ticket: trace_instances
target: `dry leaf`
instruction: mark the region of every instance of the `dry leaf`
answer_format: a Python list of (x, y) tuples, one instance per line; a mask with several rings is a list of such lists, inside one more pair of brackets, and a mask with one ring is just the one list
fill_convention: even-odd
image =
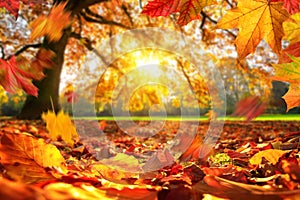
[(284, 154), (288, 152), (286, 151), (275, 149), (266, 149), (268, 150), (264, 150), (257, 153), (249, 160), (250, 163), (254, 165), (258, 165), (261, 164), (262, 160), (262, 158), (264, 158), (268, 161), (272, 163), (274, 165), (278, 162), (279, 158)]
[(65, 114), (63, 110), (62, 110), (56, 115), (54, 112), (50, 111), (47, 112), (42, 114), (42, 119), (47, 123), (46, 127), (49, 132), (50, 136), (52, 140), (56, 140), (60, 138), (68, 144), (72, 146), (74, 145), (74, 141), (77, 141), (79, 138), (77, 131), (68, 114)]
[(1, 163), (7, 171), (7, 174), (14, 179), (25, 183), (29, 183), (38, 182), (43, 180), (54, 179), (44, 168), (49, 167), (56, 167), (64, 169), (64, 165), (65, 161), (59, 151), (54, 145), (45, 143), (44, 139), (37, 139), (33, 137), (27, 135), (19, 134), (4, 134), (1, 138), (0, 149), (0, 153)]

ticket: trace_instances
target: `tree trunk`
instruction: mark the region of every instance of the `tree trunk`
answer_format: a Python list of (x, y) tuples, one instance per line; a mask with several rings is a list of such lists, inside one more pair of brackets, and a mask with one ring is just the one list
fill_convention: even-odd
[[(41, 118), (41, 114), (48, 110), (52, 110), (56, 111), (60, 110), (59, 97), (59, 91), (60, 77), (64, 60), (64, 52), (69, 38), (70, 30), (66, 30), (61, 38), (58, 42), (50, 43), (46, 46), (53, 51), (54, 51), (55, 55), (53, 59), (54, 65), (52, 69), (46, 69), (44, 72), (46, 76), (42, 81), (36, 81), (32, 82), (38, 87), (39, 91), (38, 97), (31, 96), (27, 96), (25, 103), (18, 117), (20, 119), (37, 119)], [(44, 42), (47, 43), (47, 41)]]

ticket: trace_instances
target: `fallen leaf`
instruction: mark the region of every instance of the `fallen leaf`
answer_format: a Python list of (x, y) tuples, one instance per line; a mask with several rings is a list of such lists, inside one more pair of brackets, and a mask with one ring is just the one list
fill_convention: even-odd
[(232, 28), (239, 28), (239, 33), (235, 41), (236, 46), (239, 58), (243, 59), (249, 54), (255, 51), (257, 46), (263, 38), (265, 40), (276, 54), (280, 55), (281, 49), (281, 40), (284, 35), (282, 23), (289, 18), (289, 13), (282, 7), (283, 3), (281, 2), (270, 2), (267, 0), (254, 1), (256, 0), (245, 1), (239, 0), (237, 7), (234, 8), (228, 11), (224, 17), (218, 22), (216, 28), (221, 28), (225, 29)]
[(26, 185), (22, 183), (15, 182), (2, 178), (0, 178), (0, 189), (1, 187), (0, 194), (0, 199), (7, 200), (5, 199), (20, 200), (40, 200), (44, 199), (44, 195), (43, 197), (42, 192), (39, 188), (36, 188), (32, 186)]
[(250, 158), (249, 162), (254, 165), (258, 165), (261, 164), (262, 160), (262, 158), (264, 158), (268, 161), (274, 165), (278, 162), (279, 158), (286, 153), (288, 152), (286, 151), (275, 149), (266, 149), (268, 150), (264, 150), (257, 153), (251, 158)]
[(46, 172), (45, 168), (48, 167), (50, 168), (55, 167), (59, 168), (64, 169), (64, 165), (65, 161), (59, 151), (54, 145), (48, 144), (42, 139), (37, 139), (31, 136), (26, 135), (22, 134), (3, 134), (1, 138), (0, 145), (0, 161), (6, 170), (8, 175), (15, 180), (20, 181), (27, 183), (40, 182), (38, 181), (53, 179), (52, 175)]
[(60, 138), (68, 144), (72, 146), (74, 145), (74, 141), (77, 141), (79, 138), (77, 131), (68, 114), (65, 114), (63, 110), (62, 110), (56, 115), (54, 112), (50, 111), (47, 112), (42, 114), (42, 118), (46, 123), (46, 127), (49, 132), (50, 137), (52, 140), (56, 140)]

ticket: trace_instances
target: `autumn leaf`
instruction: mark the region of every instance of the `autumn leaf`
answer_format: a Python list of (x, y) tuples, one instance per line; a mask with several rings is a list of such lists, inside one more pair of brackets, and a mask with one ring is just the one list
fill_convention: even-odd
[(47, 171), (43, 168), (50, 167), (48, 168), (57, 167), (62, 169), (66, 168), (64, 166), (65, 161), (59, 151), (55, 146), (51, 144), (47, 144), (43, 139), (38, 139), (31, 136), (26, 135), (22, 134), (3, 134), (0, 141), (0, 161), (6, 170), (8, 175), (15, 180), (20, 181), (26, 183), (32, 183), (41, 181), (46, 180), (53, 179), (52, 175), (46, 172)]
[(61, 38), (63, 34), (63, 30), (69, 26), (70, 24), (71, 19), (70, 17), (70, 13), (65, 11), (64, 9), (66, 4), (62, 3), (57, 5), (53, 7), (48, 16), (41, 16), (33, 21), (32, 21), (30, 25), (33, 30), (32, 31), (31, 36), (31, 40), (33, 40), (39, 37), (46, 36), (47, 36), (50, 42), (53, 41), (53, 42), (57, 41)]
[(300, 11), (299, 5), (300, 7), (300, 1), (298, 0), (270, 0), (270, 2), (282, 2), (284, 3), (283, 6), (290, 14), (294, 14)]
[(242, 116), (246, 117), (246, 121), (250, 121), (254, 118), (255, 118), (264, 112), (265, 108), (265, 106), (258, 96), (249, 96), (251, 97), (247, 97), (239, 101), (236, 105), (236, 107), (234, 113), (232, 114), (233, 116), (244, 117)]
[(256, 0), (242, 1), (240, 0), (236, 8), (229, 10), (223, 18), (217, 24), (216, 28), (221, 28), (225, 29), (232, 28), (239, 28), (239, 33), (235, 41), (236, 46), (238, 54), (241, 59), (246, 57), (249, 54), (255, 51), (257, 46), (263, 38), (267, 42), (274, 52), (279, 55), (281, 50), (281, 40), (284, 35), (282, 23), (289, 18), (289, 14), (282, 6), (282, 2), (269, 2), (268, 0), (254, 1)]
[(1, 1), (0, 2), (0, 8), (4, 8), (14, 16), (17, 18), (18, 16), (19, 7), (20, 3), (19, 5), (19, 0), (3, 0)]
[(282, 49), (282, 54), (281, 54), (279, 63), (288, 63), (293, 61), (291, 60), (289, 55), (295, 56), (296, 57), (300, 57), (300, 42), (296, 42), (298, 43), (291, 44), (286, 48), (283, 50)]
[(283, 27), (285, 35), (284, 38), (285, 39), (289, 40), (291, 43), (292, 44), (299, 42), (300, 42), (300, 36), (299, 38), (300, 30), (300, 13), (297, 13), (291, 16), (291, 20), (289, 20), (283, 23)]
[(293, 62), (289, 63), (273, 64), (273, 66), (275, 70), (275, 76), (271, 78), (275, 79), (273, 80), (285, 81), (290, 83), (290, 87), (288, 91), (283, 97), (287, 104), (287, 111), (295, 107), (300, 105), (300, 88), (298, 82), (299, 82), (300, 74), (300, 57), (298, 57), (290, 56), (290, 58)]
[(70, 118), (69, 115), (65, 114), (63, 110), (62, 110), (56, 115), (54, 112), (50, 111), (47, 112), (42, 114), (42, 118), (46, 123), (46, 127), (49, 132), (51, 140), (56, 140), (60, 138), (68, 144), (72, 146), (74, 145), (74, 141), (78, 140), (79, 137), (75, 127)]
[(266, 149), (268, 150), (264, 150), (257, 153), (249, 160), (250, 163), (254, 165), (258, 165), (261, 164), (262, 160), (262, 158), (264, 158), (268, 161), (274, 165), (276, 164), (281, 156), (287, 152), (287, 151), (280, 150), (276, 149)]
[(31, 6), (35, 4), (39, 4), (43, 3), (44, 0), (4, 0), (0, 1), (0, 8), (4, 8), (14, 16), (17, 18), (18, 17), (18, 13), (20, 6), (20, 2), (22, 2), (24, 4), (29, 5)]
[(217, 2), (214, 0), (205, 0), (207, 1), (199, 0), (155, 0), (148, 2), (148, 3), (143, 9), (142, 13), (152, 17), (163, 16), (168, 16), (171, 14), (178, 12), (180, 13), (177, 23), (180, 25), (185, 25), (189, 23), (191, 21), (196, 19), (200, 19), (200, 13), (203, 8), (209, 5), (215, 4)]
[(1, 59), (0, 60), (0, 83), (7, 92), (11, 93), (15, 93), (17, 90), (17, 88), (23, 89), (26, 93), (35, 96), (39, 95), (38, 94), (38, 89), (34, 86), (30, 80), (31, 77), (32, 79), (32, 74), (29, 73), (19, 68), (15, 57), (13, 55), (8, 61)]

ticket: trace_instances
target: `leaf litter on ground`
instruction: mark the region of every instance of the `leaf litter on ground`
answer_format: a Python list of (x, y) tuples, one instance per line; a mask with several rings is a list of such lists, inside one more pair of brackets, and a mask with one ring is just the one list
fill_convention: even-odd
[[(212, 197), (227, 199), (237, 199), (242, 197), (256, 199), (297, 199), (300, 195), (299, 187), (300, 177), (299, 157), (300, 122), (292, 121), (276, 121), (226, 122), (221, 136), (208, 156), (203, 159), (197, 159), (198, 154), (192, 155), (188, 154), (201, 149), (201, 142), (209, 126), (209, 122), (201, 122), (197, 130), (197, 135), (192, 142), (184, 161), (178, 159), (155, 171), (142, 173), (138, 173), (149, 159), (147, 152), (163, 152), (164, 144), (173, 139), (177, 132), (180, 122), (167, 122), (159, 133), (150, 138), (142, 138), (138, 139), (126, 134), (112, 122), (106, 122), (103, 132), (105, 137), (101, 139), (98, 135), (83, 136), (80, 141), (75, 141), (74, 146), (67, 145), (63, 140), (52, 141), (43, 121), (9, 120), (0, 121), (0, 185), (3, 185), (0, 195), (1, 199), (21, 199), (25, 197), (29, 199), (151, 199), (200, 199)], [(158, 154), (155, 159), (148, 167), (152, 167), (166, 161), (168, 153)], [(189, 130), (189, 123), (184, 124), (185, 130)], [(109, 146), (113, 143), (115, 147)], [(24, 192), (24, 196), (19, 195)]]

